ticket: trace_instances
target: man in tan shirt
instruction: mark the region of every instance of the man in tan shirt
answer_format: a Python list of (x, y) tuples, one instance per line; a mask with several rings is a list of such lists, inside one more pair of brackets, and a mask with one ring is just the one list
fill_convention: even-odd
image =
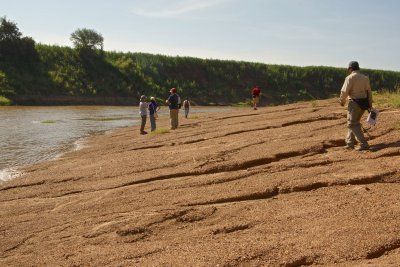
[[(349, 100), (347, 116), (347, 126), (348, 130), (346, 138), (346, 149), (354, 149), (357, 140), (360, 144), (358, 151), (370, 149), (368, 143), (363, 134), (360, 121), (365, 109), (368, 109), (372, 107), (372, 95), (369, 78), (361, 73), (358, 62), (354, 61), (350, 61), (348, 68), (348, 74), (342, 87), (340, 97), (340, 102), (341, 106), (345, 105), (347, 99)], [(363, 98), (366, 104), (363, 110), (357, 102), (362, 102)]]

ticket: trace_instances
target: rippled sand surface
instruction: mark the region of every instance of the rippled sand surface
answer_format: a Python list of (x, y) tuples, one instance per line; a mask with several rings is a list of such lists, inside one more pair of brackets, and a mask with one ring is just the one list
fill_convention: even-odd
[[(286, 266), (318, 265), (339, 266), (397, 266), (400, 261), (400, 114), (397, 110), (381, 110), (378, 125), (369, 129), (367, 134), (372, 151), (360, 152), (343, 150), (347, 112), (333, 100), (305, 103), (274, 107), (268, 107), (257, 110), (241, 109), (225, 112), (200, 114), (188, 119), (180, 118), (180, 129), (165, 133), (141, 135), (137, 126), (121, 129), (106, 135), (92, 137), (83, 149), (69, 153), (58, 160), (30, 166), (22, 177), (0, 184), (0, 266)], [(168, 128), (168, 119), (162, 118), (158, 122), (160, 128)]]

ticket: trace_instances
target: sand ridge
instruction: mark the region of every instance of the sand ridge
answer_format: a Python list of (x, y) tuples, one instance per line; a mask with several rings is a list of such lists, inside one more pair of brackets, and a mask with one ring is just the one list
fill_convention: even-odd
[[(93, 136), (82, 150), (71, 152), (60, 159), (28, 167), (24, 176), (0, 185), (0, 266), (286, 266), (321, 265), (334, 266), (399, 266), (400, 254), (400, 113), (396, 110), (381, 110), (378, 126), (369, 128), (367, 136), (372, 149), (365, 152), (343, 151), (346, 119), (346, 112), (334, 99), (316, 103), (302, 103), (273, 107), (265, 107), (255, 111), (245, 108), (219, 113), (202, 114), (190, 119), (180, 118), (181, 128), (165, 134), (140, 136), (138, 127), (120, 129), (107, 135)], [(168, 118), (158, 120), (159, 127), (168, 128)]]

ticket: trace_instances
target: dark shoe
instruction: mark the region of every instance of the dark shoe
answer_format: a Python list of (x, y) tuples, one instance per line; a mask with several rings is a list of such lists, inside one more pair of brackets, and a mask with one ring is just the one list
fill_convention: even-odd
[(354, 146), (348, 145), (347, 145), (343, 147), (345, 150), (353, 150), (354, 148)]
[(140, 134), (143, 135), (147, 134), (147, 132), (145, 131), (141, 131)]
[(362, 146), (358, 148), (357, 147), (356, 151), (366, 151), (370, 149), (369, 145), (368, 147)]

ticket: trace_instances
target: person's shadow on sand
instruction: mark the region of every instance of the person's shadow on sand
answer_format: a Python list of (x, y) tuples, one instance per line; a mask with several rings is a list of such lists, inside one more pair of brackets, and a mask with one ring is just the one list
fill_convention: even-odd
[(393, 148), (400, 147), (400, 141), (396, 141), (398, 142), (388, 143), (386, 143), (378, 144), (370, 146), (370, 151), (376, 152), (383, 149), (388, 148)]

